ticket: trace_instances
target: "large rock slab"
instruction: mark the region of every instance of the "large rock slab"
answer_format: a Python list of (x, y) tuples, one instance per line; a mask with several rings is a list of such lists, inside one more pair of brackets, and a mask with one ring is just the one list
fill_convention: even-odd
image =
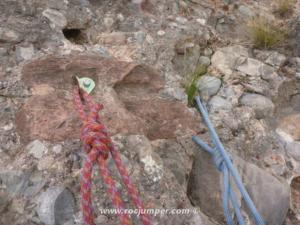
[(151, 139), (175, 137), (175, 133), (179, 131), (198, 130), (198, 123), (194, 121), (193, 114), (184, 104), (178, 101), (163, 98), (159, 93), (164, 86), (164, 80), (162, 76), (152, 69), (146, 66), (90, 55), (70, 55), (66, 56), (50, 56), (38, 59), (24, 66), (22, 73), (22, 80), (31, 90), (32, 96), (25, 100), (24, 104), (17, 114), (16, 118), (17, 130), (20, 135), (23, 142), (28, 142), (36, 139), (54, 141), (60, 141), (79, 137), (79, 128), (81, 124), (74, 106), (72, 98), (73, 86), (72, 76), (86, 76), (91, 78), (98, 84), (92, 94), (94, 99), (104, 105), (104, 109), (101, 113), (104, 122), (108, 128), (111, 134), (121, 133), (128, 134), (139, 134), (144, 133)]
[[(290, 193), (289, 186), (285, 181), (280, 180), (256, 166), (247, 162), (232, 154), (233, 161), (241, 176), (243, 182), (258, 210), (261, 214), (267, 224), (274, 224), (279, 225), (283, 224), (287, 212), (289, 208), (289, 197)], [(219, 171), (215, 168), (210, 156), (206, 152), (199, 150), (200, 152), (196, 155), (189, 181), (188, 194), (193, 204), (200, 207), (204, 213), (218, 221), (219, 223), (224, 224), (224, 218), (222, 204), (222, 198), (220, 186), (221, 183)], [(241, 205), (244, 209), (244, 204)]]
[[(186, 184), (187, 174), (190, 172), (191, 166), (190, 156), (192, 158), (194, 146), (190, 139), (184, 138), (177, 143), (176, 140), (160, 140), (150, 141), (143, 135), (134, 135), (124, 136), (119, 134), (112, 137), (114, 142), (121, 152), (129, 158), (134, 158), (138, 160), (131, 160), (133, 169), (131, 175), (133, 182), (139, 184), (138, 188), (141, 196), (144, 200), (145, 208), (170, 209), (186, 209), (190, 212), (179, 214), (174, 214), (164, 213), (156, 216), (150, 215), (152, 224), (161, 224), (168, 225), (179, 224), (202, 225), (211, 225), (215, 224), (198, 208), (192, 206), (186, 194)], [(94, 199), (98, 199), (108, 198), (106, 191), (96, 194)], [(139, 221), (133, 221), (133, 224), (139, 224)], [(116, 222), (110, 224), (119, 224), (116, 217)], [(135, 215), (131, 218), (135, 219)], [(96, 212), (97, 216), (100, 214)]]

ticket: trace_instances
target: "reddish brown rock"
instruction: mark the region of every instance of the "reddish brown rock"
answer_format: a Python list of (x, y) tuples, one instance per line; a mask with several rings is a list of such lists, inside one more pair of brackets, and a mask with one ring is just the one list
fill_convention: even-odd
[(102, 118), (111, 134), (119, 133), (128, 134), (144, 134), (151, 139), (164, 138), (173, 138), (178, 130), (197, 130), (199, 125), (195, 120), (185, 105), (179, 102), (165, 99), (160, 96), (159, 92), (164, 86), (164, 81), (161, 75), (149, 67), (100, 57), (84, 55), (71, 55), (69, 56), (51, 56), (34, 61), (24, 66), (22, 73), (23, 82), (30, 87), (32, 93), (31, 97), (27, 99), (17, 115), (16, 119), (17, 129), (23, 142), (27, 142), (36, 139), (41, 139), (51, 141), (61, 141), (67, 139), (79, 137), (79, 128), (81, 124), (73, 105), (72, 97), (73, 83), (72, 79), (73, 75), (90, 77), (96, 81), (96, 87), (92, 94), (95, 101), (102, 103), (105, 107), (101, 112)]
[[(292, 202), (291, 207), (292, 205), (292, 210), (293, 210), (295, 214), (299, 215), (300, 211), (300, 176), (297, 176), (293, 178), (291, 182), (291, 196)], [(300, 219), (299, 217), (298, 219)]]

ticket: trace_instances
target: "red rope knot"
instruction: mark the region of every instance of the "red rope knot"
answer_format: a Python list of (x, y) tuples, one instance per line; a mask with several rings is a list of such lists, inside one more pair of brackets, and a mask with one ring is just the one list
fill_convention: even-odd
[[(97, 163), (103, 178), (103, 180), (107, 187), (109, 194), (114, 205), (120, 212), (118, 215), (120, 220), (120, 225), (131, 225), (130, 219), (128, 214), (122, 212), (125, 207), (120, 194), (112, 177), (108, 168), (106, 160), (110, 154), (120, 174), (124, 184), (127, 189), (128, 193), (136, 207), (141, 210), (144, 208), (143, 204), (134, 185), (132, 183), (125, 166), (122, 163), (120, 154), (114, 147), (105, 127), (101, 122), (98, 114), (101, 109), (103, 109), (103, 105), (93, 103), (91, 96), (84, 92), (80, 92), (79, 88), (74, 89), (74, 101), (83, 123), (81, 134), (81, 139), (83, 143), (85, 151), (87, 155), (82, 172), (81, 187), (81, 202), (83, 213), (84, 225), (94, 225), (94, 219), (91, 194), (92, 173), (93, 165)], [(150, 225), (150, 220), (146, 214), (141, 214), (140, 217), (143, 225)], [(84, 100), (86, 104), (84, 106), (82, 100)], [(83, 95), (81, 99), (80, 93)], [(89, 110), (89, 114), (85, 112)]]
[(92, 148), (96, 149), (99, 154), (100, 155), (104, 157), (104, 159), (108, 159), (109, 153), (110, 140), (103, 124), (102, 124), (97, 121), (91, 121), (87, 122), (84, 122), (81, 133), (81, 139), (84, 145), (84, 149), (87, 154), (89, 154)]

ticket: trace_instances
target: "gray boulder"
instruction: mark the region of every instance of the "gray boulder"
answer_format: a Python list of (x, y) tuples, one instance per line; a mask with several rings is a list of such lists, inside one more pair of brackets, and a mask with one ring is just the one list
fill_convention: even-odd
[(280, 180), (273, 176), (272, 176), (265, 171), (254, 165), (239, 159), (241, 168), (243, 168), (243, 172), (242, 175), (244, 184), (257, 208), (261, 215), (264, 219), (267, 224), (281, 225), (284, 221), (288, 210), (290, 205), (290, 189), (288, 184), (286, 181)]
[[(243, 160), (235, 155), (232, 155), (233, 161), (240, 174), (242, 180), (247, 190), (258, 210), (267, 224), (278, 225), (282, 225), (285, 219), (289, 206), (290, 191), (289, 186), (285, 181), (280, 180), (256, 166)], [(194, 162), (191, 174), (190, 175), (188, 189), (188, 194), (193, 204), (201, 208), (202, 212), (216, 220), (221, 224), (224, 224), (224, 217), (223, 213), (221, 189), (220, 186), (221, 182), (220, 175), (213, 163), (210, 155), (199, 149)], [(243, 210), (247, 211), (243, 202), (242, 204)], [(241, 196), (238, 194), (239, 201), (242, 201)], [(249, 223), (254, 225), (253, 221)]]
[(221, 86), (221, 82), (222, 83), (220, 79), (212, 76), (206, 75), (204, 75), (198, 80), (197, 85), (199, 92), (200, 90), (201, 95), (206, 95), (211, 96), (217, 94), (217, 93)]
[(199, 59), (199, 64), (206, 66), (209, 66), (211, 62), (210, 58), (206, 56), (201, 56)]
[(72, 193), (67, 189), (63, 187), (50, 187), (43, 193), (39, 196), (38, 201), (38, 205), (37, 212), (39, 217), (42, 222), (48, 225), (60, 225), (72, 219), (75, 212), (75, 201)]

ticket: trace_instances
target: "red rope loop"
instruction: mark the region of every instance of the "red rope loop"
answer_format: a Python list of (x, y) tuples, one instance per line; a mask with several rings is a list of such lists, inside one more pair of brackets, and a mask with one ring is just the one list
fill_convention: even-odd
[[(74, 102), (83, 124), (81, 132), (81, 138), (84, 149), (87, 155), (82, 172), (81, 187), (82, 206), (84, 225), (94, 225), (94, 217), (92, 208), (91, 191), (93, 165), (97, 163), (103, 178), (104, 183), (106, 184), (108, 193), (115, 207), (118, 211), (119, 220), (121, 225), (131, 225), (128, 214), (124, 213), (124, 204), (122, 200), (121, 195), (117, 189), (115, 183), (110, 174), (106, 160), (110, 154), (113, 159), (130, 196), (133, 202), (138, 209), (145, 209), (136, 189), (130, 179), (127, 171), (121, 160), (120, 154), (114, 147), (105, 127), (101, 122), (98, 114), (101, 109), (103, 109), (103, 105), (93, 103), (92, 97), (83, 91), (81, 92), (78, 87), (74, 91)], [(142, 212), (140, 216), (143, 225), (150, 225), (150, 221), (147, 215)], [(88, 104), (83, 105), (83, 100)], [(81, 100), (80, 92), (83, 96)], [(87, 115), (86, 111), (90, 111)]]

